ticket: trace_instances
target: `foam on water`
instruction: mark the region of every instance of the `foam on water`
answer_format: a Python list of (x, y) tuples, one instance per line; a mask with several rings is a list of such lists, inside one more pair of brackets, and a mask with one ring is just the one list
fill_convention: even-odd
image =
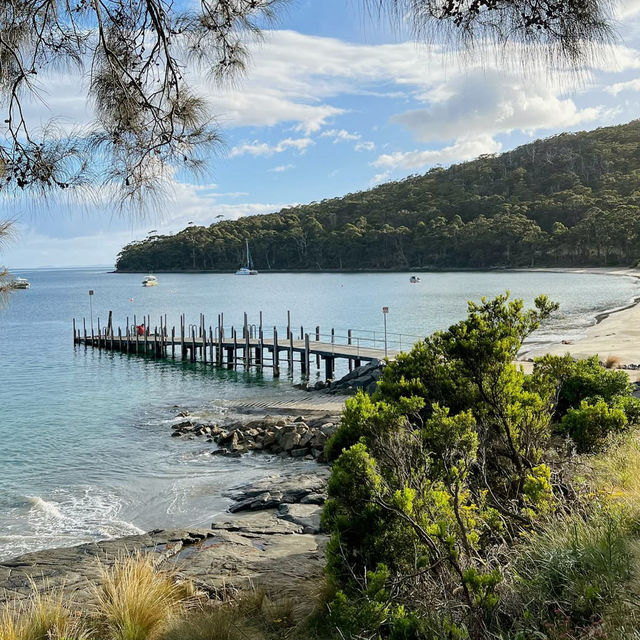
[(18, 499), (7, 515), (8, 531), (0, 536), (0, 557), (8, 557), (29, 551), (37, 550), (59, 545), (65, 546), (121, 536), (143, 533), (142, 529), (118, 517), (122, 508), (122, 500), (113, 493), (102, 491), (95, 487), (78, 487), (75, 492), (67, 489), (57, 489), (47, 496), (24, 496)]

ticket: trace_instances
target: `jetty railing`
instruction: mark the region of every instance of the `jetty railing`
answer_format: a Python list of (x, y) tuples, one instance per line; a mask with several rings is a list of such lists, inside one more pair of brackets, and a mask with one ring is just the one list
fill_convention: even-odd
[(86, 318), (82, 318), (82, 329), (73, 318), (73, 344), (159, 358), (177, 358), (228, 368), (271, 368), (275, 377), (280, 375), (282, 365), (286, 364), (291, 375), (298, 365), (302, 375), (308, 378), (313, 365), (319, 370), (323, 370), (327, 379), (334, 379), (336, 360), (346, 360), (349, 370), (368, 362), (386, 357), (393, 359), (398, 353), (410, 347), (423, 336), (377, 330), (357, 329), (321, 331), (319, 324), (311, 330), (291, 325), (291, 312), (287, 312), (287, 325), (265, 327), (261, 311), (258, 323), (250, 323), (246, 312), (241, 327), (224, 324), (224, 314), (218, 314), (216, 326), (207, 325), (204, 314), (200, 314), (199, 322), (188, 323), (183, 313), (178, 327), (169, 327), (166, 314), (160, 316), (158, 324), (152, 324), (150, 315), (127, 317), (124, 329), (113, 325), (113, 315), (110, 310), (106, 326), (101, 327), (99, 317), (96, 330), (87, 328)]

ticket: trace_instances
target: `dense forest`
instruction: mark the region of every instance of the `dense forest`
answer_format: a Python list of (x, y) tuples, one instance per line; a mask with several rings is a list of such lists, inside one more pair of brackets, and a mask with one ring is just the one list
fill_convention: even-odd
[(434, 168), (426, 174), (383, 184), (370, 190), (290, 208), (272, 214), (251, 216), (205, 226), (191, 226), (174, 235), (155, 235), (125, 246), (117, 258), (118, 271), (233, 270), (243, 263), (245, 239), (249, 241), (256, 268), (262, 270), (317, 269), (420, 269), (633, 264), (640, 256), (640, 119), (628, 124), (572, 134), (567, 133), (534, 142), (499, 155), (488, 155), (446, 168)]

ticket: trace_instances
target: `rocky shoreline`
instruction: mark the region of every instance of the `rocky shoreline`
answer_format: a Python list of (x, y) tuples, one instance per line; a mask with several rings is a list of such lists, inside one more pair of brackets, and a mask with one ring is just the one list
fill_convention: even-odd
[(235, 502), (226, 514), (208, 528), (156, 530), (143, 534), (71, 547), (38, 551), (0, 562), (0, 603), (6, 603), (30, 597), (34, 586), (42, 593), (61, 590), (70, 601), (81, 604), (92, 600), (95, 588), (100, 583), (101, 569), (110, 565), (118, 558), (135, 553), (154, 554), (157, 567), (175, 572), (178, 578), (192, 581), (196, 587), (213, 598), (222, 598), (232, 592), (250, 587), (261, 587), (272, 593), (294, 593), (313, 580), (321, 580), (324, 564), (324, 548), (327, 539), (321, 530), (320, 516), (330, 470), (324, 465), (318, 465), (313, 473), (272, 476), (250, 485), (238, 487), (231, 495)]
[(336, 430), (340, 416), (326, 414), (318, 417), (279, 415), (267, 415), (259, 419), (254, 418), (220, 423), (194, 418), (185, 413), (180, 415), (184, 420), (172, 425), (172, 437), (189, 439), (202, 438), (208, 443), (215, 443), (218, 447), (210, 452), (212, 456), (238, 457), (250, 452), (262, 452), (278, 456), (323, 461), (326, 441)]
[(198, 439), (212, 445), (211, 456), (239, 457), (259, 453), (280, 457), (316, 461), (309, 473), (283, 471), (248, 485), (240, 486), (224, 494), (232, 500), (227, 513), (221, 515), (207, 528), (158, 529), (142, 534), (69, 547), (48, 549), (29, 553), (0, 562), (0, 604), (28, 598), (35, 586), (40, 593), (62, 590), (70, 601), (82, 605), (94, 597), (96, 585), (100, 583), (101, 569), (110, 566), (116, 559), (135, 553), (154, 554), (158, 568), (172, 570), (181, 579), (189, 580), (212, 598), (226, 597), (227, 593), (253, 586), (263, 587), (270, 592), (283, 594), (304, 588), (309, 582), (322, 580), (326, 537), (322, 532), (321, 517), (330, 469), (324, 462), (324, 448), (327, 440), (335, 431), (340, 420), (339, 412), (328, 413), (304, 407), (305, 416), (284, 412), (256, 417), (255, 413), (237, 411), (230, 417), (210, 419), (184, 412), (179, 414), (171, 428), (171, 437), (193, 440)]

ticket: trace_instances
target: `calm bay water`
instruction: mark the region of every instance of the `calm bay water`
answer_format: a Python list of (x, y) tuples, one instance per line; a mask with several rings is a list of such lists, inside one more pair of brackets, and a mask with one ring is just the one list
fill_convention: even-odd
[(242, 372), (218, 371), (189, 363), (147, 360), (133, 356), (72, 347), (71, 319), (89, 317), (88, 289), (94, 289), (93, 314), (104, 322), (110, 309), (114, 311), (114, 323), (124, 327), (127, 316), (150, 314), (154, 324), (166, 313), (170, 325), (179, 323), (179, 313), (186, 313), (188, 322), (197, 323), (201, 311), (213, 325), (218, 312), (225, 313), (225, 324), (241, 325), (244, 310), (255, 324), (262, 309), (266, 326), (284, 326), (289, 308), (294, 326), (333, 328), (341, 335), (349, 328), (383, 333), (381, 306), (389, 305), (389, 332), (422, 336), (453, 323), (465, 314), (467, 300), (509, 291), (529, 302), (541, 292), (562, 303), (560, 312), (535, 338), (542, 341), (578, 336), (592, 322), (596, 312), (623, 305), (640, 293), (636, 279), (576, 273), (512, 272), (422, 274), (422, 284), (410, 285), (408, 274), (267, 274), (249, 278), (211, 274), (159, 274), (159, 287), (142, 288), (140, 274), (111, 274), (102, 269), (28, 270), (16, 274), (30, 278), (32, 290), (15, 292), (0, 317), (0, 558), (39, 548), (61, 546), (167, 526), (205, 525), (228, 504), (223, 491), (248, 480), (289, 468), (315, 464), (252, 456), (230, 461), (208, 456), (212, 446), (169, 438), (171, 422), (181, 409), (214, 411), (228, 399), (287, 394), (292, 381)]

